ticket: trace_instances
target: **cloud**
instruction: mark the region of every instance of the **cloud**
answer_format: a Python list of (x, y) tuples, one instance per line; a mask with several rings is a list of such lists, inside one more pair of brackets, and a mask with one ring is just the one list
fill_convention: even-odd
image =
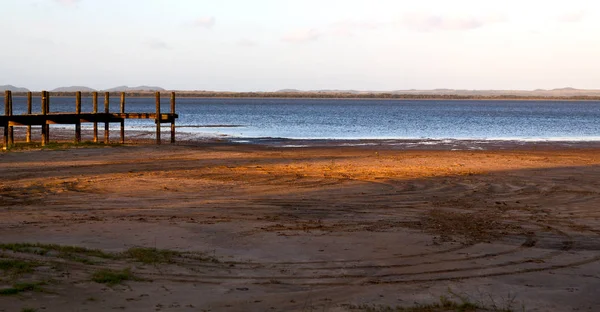
[(346, 20), (342, 20), (344, 21), (339, 21), (335, 23), (331, 24), (331, 30), (332, 34), (340, 36), (354, 36), (357, 32), (371, 30), (375, 30), (382, 27), (384, 25), (383, 23), (364, 21)]
[(299, 29), (286, 34), (281, 38), (284, 42), (296, 43), (301, 43), (315, 41), (321, 36), (321, 33), (315, 29)]
[(195, 20), (190, 23), (190, 26), (197, 27), (207, 28), (209, 29), (213, 27), (215, 25), (216, 21), (215, 17), (211, 16), (212, 17), (201, 17)]
[(577, 12), (571, 12), (561, 15), (557, 18), (559, 22), (570, 23), (574, 23), (582, 21), (585, 17), (585, 12), (583, 11), (579, 11)]
[(77, 3), (81, 1), (82, 0), (55, 0), (53, 1), (64, 6), (73, 6), (77, 4)]
[(239, 46), (246, 47), (254, 47), (258, 45), (258, 42), (254, 41), (255, 40), (245, 39), (241, 39), (243, 40), (239, 40), (236, 44)]
[(171, 48), (167, 43), (161, 40), (153, 39), (155, 40), (150, 40), (145, 43), (148, 47), (154, 50), (170, 50)]
[(468, 17), (446, 16), (414, 13), (412, 14), (405, 15), (401, 21), (402, 25), (412, 30), (424, 32), (459, 30), (470, 30), (483, 27), (489, 24), (501, 22), (505, 21), (505, 18), (501, 16), (489, 16), (484, 18)]

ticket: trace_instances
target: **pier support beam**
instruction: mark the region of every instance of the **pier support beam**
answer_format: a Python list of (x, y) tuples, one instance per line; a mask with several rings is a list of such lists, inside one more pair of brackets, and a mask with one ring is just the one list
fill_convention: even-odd
[[(27, 95), (27, 110), (26, 114), (29, 115), (33, 114), (32, 113), (32, 92), (28, 92)], [(26, 141), (27, 143), (31, 143), (31, 125), (27, 125), (26, 137)]]
[[(110, 98), (110, 94), (109, 92), (105, 92), (104, 107), (104, 109), (105, 113), (109, 113)], [(104, 143), (107, 144), (109, 144), (109, 131), (110, 131), (109, 127), (109, 123), (107, 120), (105, 123), (104, 139)]]
[(159, 145), (161, 144), (161, 125), (160, 120), (161, 122), (160, 111), (161, 111), (160, 106), (160, 92), (157, 91), (155, 94), (156, 104), (156, 121), (155, 119), (156, 125), (156, 144)]
[[(45, 122), (41, 127), (41, 145), (43, 146), (47, 145), (47, 132), (48, 128)], [(47, 92), (45, 91), (41, 91), (41, 111), (43, 115), (47, 115), (46, 104), (47, 96)]]
[[(81, 120), (79, 119), (75, 125), (75, 143), (81, 143)], [(76, 114), (81, 114), (81, 92), (77, 90), (76, 95)]]
[[(3, 126), (4, 148), (5, 150), (9, 148), (9, 132), (8, 121), (4, 127)], [(11, 91), (5, 91), (4, 102), (4, 115), (8, 117), (9, 103), (9, 99), (8, 101), (9, 93)]]
[[(175, 143), (175, 120), (174, 117), (171, 121), (171, 143)], [(175, 92), (171, 92), (171, 111), (170, 109), (171, 114), (175, 114), (175, 104), (176, 97)]]
[[(124, 144), (125, 142), (125, 123), (123, 118), (120, 122), (120, 140), (121, 144)], [(121, 92), (120, 103), (120, 113), (124, 114), (125, 112), (125, 92)]]
[[(13, 114), (13, 106), (12, 91), (7, 91), (6, 97), (7, 95), (8, 99), (8, 112), (7, 116), (12, 116)], [(14, 145), (14, 130), (13, 126), (8, 125), (8, 147), (10, 147)]]
[[(96, 114), (98, 113), (98, 92), (93, 91), (95, 92), (92, 93), (93, 109), (93, 113)], [(93, 124), (93, 142), (96, 143), (98, 142), (98, 124), (99, 123), (95, 122)]]

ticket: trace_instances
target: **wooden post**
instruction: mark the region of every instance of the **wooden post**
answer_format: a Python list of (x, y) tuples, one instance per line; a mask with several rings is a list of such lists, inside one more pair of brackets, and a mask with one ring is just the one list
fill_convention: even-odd
[(160, 92), (157, 91), (155, 94), (156, 102), (156, 121), (155, 119), (156, 125), (156, 144), (159, 145), (161, 144), (161, 133), (160, 114)]
[[(75, 143), (80, 143), (81, 141), (81, 119), (76, 120), (75, 129)], [(76, 95), (76, 114), (81, 114), (81, 92), (77, 90)]]
[[(46, 95), (47, 97), (46, 91), (41, 91), (41, 107), (42, 115), (46, 115), (47, 114), (46, 105)], [(43, 125), (42, 123), (41, 136), (41, 141), (42, 141), (41, 145), (44, 146), (48, 143), (47, 140), (46, 132), (47, 132), (46, 124), (45, 121)]]
[[(124, 117), (120, 122), (120, 134), (121, 144), (124, 144), (125, 142), (125, 128)], [(120, 111), (123, 115), (125, 112), (125, 92), (121, 92), (120, 105)]]
[[(8, 149), (8, 141), (9, 137), (8, 122), (7, 122), (3, 129), (4, 139), (4, 148), (5, 150)], [(7, 116), (8, 116), (9, 106), (8, 100), (9, 92), (8, 90), (5, 91), (4, 102), (4, 115)]]
[[(50, 92), (46, 91), (45, 101), (46, 109), (46, 113), (50, 113), (50, 98), (51, 100)], [(46, 121), (46, 126), (45, 124), (46, 130), (46, 142), (49, 143), (50, 143), (50, 126)]]
[[(12, 91), (8, 91), (8, 116), (12, 116), (13, 114), (13, 106)], [(13, 146), (14, 144), (14, 130), (13, 126), (8, 126), (9, 134), (8, 144), (9, 146)]]
[[(32, 92), (28, 92), (27, 95), (27, 110), (26, 114), (29, 115), (33, 114), (32, 113)], [(31, 125), (28, 125), (27, 127), (26, 138), (26, 142), (29, 143), (31, 142)]]
[[(171, 143), (175, 143), (175, 119), (172, 115), (171, 118)], [(173, 116), (175, 113), (175, 103), (176, 97), (175, 92), (171, 92), (171, 109), (170, 111)]]
[[(110, 94), (109, 92), (105, 92), (104, 106), (104, 110), (108, 115), (109, 111)], [(109, 144), (109, 122), (107, 119), (105, 122), (104, 141), (105, 144)]]
[[(95, 115), (98, 111), (98, 92), (95, 92), (95, 90), (92, 94), (93, 106), (93, 112)], [(96, 143), (98, 142), (98, 124), (95, 120), (94, 122), (93, 129), (93, 142)]]

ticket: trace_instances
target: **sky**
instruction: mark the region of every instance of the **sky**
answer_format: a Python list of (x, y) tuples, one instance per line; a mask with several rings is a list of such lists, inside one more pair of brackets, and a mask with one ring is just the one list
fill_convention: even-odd
[(526, 90), (571, 87), (585, 89), (600, 89), (600, 0), (518, 0), (218, 0), (0, 0), (0, 84), (10, 84), (36, 90), (76, 85), (102, 89), (123, 85), (152, 85), (174, 90), (271, 91), (288, 88), (306, 90), (345, 89), (380, 91), (435, 88), (467, 89)]

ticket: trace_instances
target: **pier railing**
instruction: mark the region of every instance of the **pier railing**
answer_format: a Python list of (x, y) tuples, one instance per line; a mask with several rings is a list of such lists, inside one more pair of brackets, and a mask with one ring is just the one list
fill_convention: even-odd
[(14, 145), (14, 126), (27, 126), (26, 135), (26, 143), (32, 142), (31, 131), (32, 126), (41, 126), (41, 143), (44, 147), (49, 141), (50, 124), (66, 124), (75, 125), (75, 143), (81, 143), (81, 123), (93, 123), (93, 141), (98, 143), (98, 123), (104, 123), (104, 144), (110, 143), (110, 123), (120, 123), (120, 143), (125, 144), (125, 119), (146, 119), (153, 120), (156, 124), (156, 144), (161, 144), (161, 123), (171, 123), (171, 143), (175, 143), (175, 120), (179, 117), (175, 112), (176, 96), (174, 91), (170, 93), (170, 113), (161, 113), (161, 92), (155, 92), (156, 113), (125, 113), (125, 92), (120, 93), (120, 113), (110, 113), (110, 92), (104, 92), (104, 113), (98, 113), (98, 92), (92, 92), (93, 111), (89, 113), (81, 113), (81, 92), (75, 92), (75, 113), (63, 112), (50, 112), (50, 93), (46, 91), (41, 91), (41, 113), (32, 115), (32, 92), (27, 92), (27, 109), (25, 115), (13, 115), (13, 99), (11, 91), (5, 91), (4, 102), (4, 115), (0, 117), (0, 127), (4, 127), (4, 149)]

